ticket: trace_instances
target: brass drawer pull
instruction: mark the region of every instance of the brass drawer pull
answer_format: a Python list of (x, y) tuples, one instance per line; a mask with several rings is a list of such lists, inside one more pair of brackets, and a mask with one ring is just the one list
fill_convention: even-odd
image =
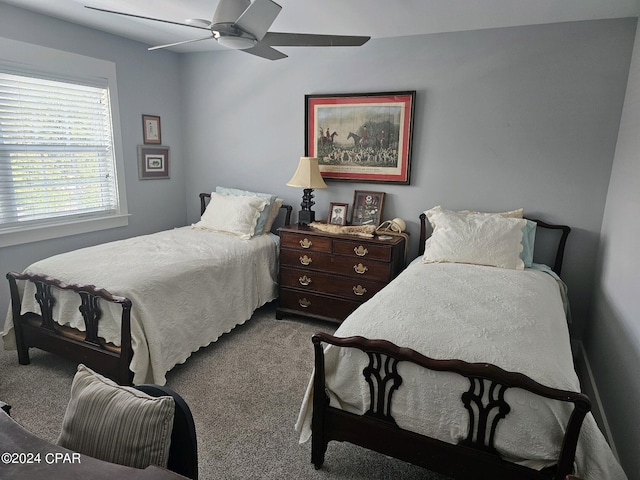
[(353, 291), (355, 295), (359, 296), (363, 296), (367, 291), (368, 290), (360, 285), (358, 285), (353, 287)]
[(312, 263), (312, 259), (306, 255), (299, 257), (299, 260), (301, 264), (307, 266), (311, 264)]
[(367, 270), (368, 272), (368, 268), (361, 263), (353, 266), (355, 272), (358, 274), (364, 274)]
[(304, 286), (308, 286), (312, 281), (308, 276), (304, 275), (303, 276), (299, 278), (299, 283)]
[(308, 308), (310, 305), (311, 307), (311, 301), (305, 298), (301, 298), (303, 299), (299, 299), (299, 305), (303, 308)]
[(366, 248), (361, 245), (357, 246), (359, 247), (354, 247), (354, 253), (358, 256), (362, 257), (367, 255), (368, 251), (367, 248)]
[(308, 249), (313, 245), (312, 241), (306, 238), (303, 238), (305, 239), (299, 241), (301, 248)]

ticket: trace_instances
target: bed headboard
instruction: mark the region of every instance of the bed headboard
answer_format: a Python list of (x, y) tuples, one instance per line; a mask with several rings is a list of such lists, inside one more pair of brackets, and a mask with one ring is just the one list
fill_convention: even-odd
[[(551, 255), (552, 265), (549, 265), (557, 275), (561, 274), (564, 252), (567, 239), (571, 230), (570, 226), (550, 224), (540, 220), (532, 218), (527, 219), (537, 223), (537, 228), (558, 234), (552, 237), (553, 246), (548, 247), (551, 251)], [(420, 223), (419, 255), (424, 255), (425, 243), (427, 236), (427, 226), (426, 215), (423, 213), (419, 215)], [(536, 238), (536, 250), (538, 250), (538, 242)], [(548, 241), (544, 243), (550, 243)]]
[[(201, 210), (201, 216), (205, 211), (206, 207), (211, 197), (211, 193), (201, 193), (199, 194)], [(279, 208), (284, 209), (285, 213), (284, 226), (289, 226), (290, 224), (292, 210), (292, 206), (284, 204)]]

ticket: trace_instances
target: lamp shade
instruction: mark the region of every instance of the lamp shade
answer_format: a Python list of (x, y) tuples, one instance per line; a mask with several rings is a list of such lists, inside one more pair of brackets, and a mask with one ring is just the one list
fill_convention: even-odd
[(296, 171), (287, 184), (289, 186), (308, 189), (316, 189), (327, 188), (327, 186), (323, 179), (319, 169), (318, 158), (312, 157), (301, 157)]

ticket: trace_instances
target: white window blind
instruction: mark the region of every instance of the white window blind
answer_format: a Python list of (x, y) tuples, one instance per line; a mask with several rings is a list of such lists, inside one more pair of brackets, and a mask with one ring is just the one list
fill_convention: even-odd
[(93, 79), (80, 82), (48, 78), (44, 75), (11, 71), (0, 66), (0, 206), (0, 228), (40, 225), (55, 221), (99, 217), (118, 213), (119, 209), (110, 102), (107, 80)]

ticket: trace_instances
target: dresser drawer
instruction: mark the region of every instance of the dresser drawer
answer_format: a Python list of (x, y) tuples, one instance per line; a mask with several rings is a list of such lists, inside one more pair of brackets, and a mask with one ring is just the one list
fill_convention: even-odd
[(295, 233), (281, 232), (280, 239), (281, 247), (283, 248), (302, 249), (308, 251), (314, 251), (331, 253), (332, 249), (332, 242), (331, 238), (300, 234)]
[(368, 243), (364, 241), (335, 240), (334, 243), (333, 250), (335, 254), (350, 256), (356, 258), (370, 259), (387, 262), (391, 261), (392, 253), (390, 246), (384, 245), (379, 245)]
[(287, 314), (291, 314), (341, 322), (360, 305), (367, 301), (388, 284), (404, 267), (406, 238), (398, 236), (385, 240), (324, 232), (319, 229), (298, 225), (279, 228), (280, 240), (279, 267), (279, 305), (276, 311), (276, 318), (281, 319)]
[(293, 288), (300, 290), (319, 293), (325, 293), (360, 302), (363, 302), (369, 299), (387, 284), (383, 282), (372, 281), (360, 278), (341, 277), (321, 272), (283, 267), (280, 272), (280, 284), (282, 287)]
[(391, 263), (379, 262), (362, 258), (348, 258), (322, 253), (307, 252), (298, 250), (287, 250), (283, 249), (280, 253), (280, 261), (282, 266), (289, 266), (345, 275), (370, 280), (389, 281), (392, 267)]
[(279, 298), (279, 307), (284, 310), (295, 311), (301, 314), (339, 320), (343, 320), (361, 304), (358, 302), (319, 295), (308, 292), (302, 292), (285, 288), (281, 288)]

